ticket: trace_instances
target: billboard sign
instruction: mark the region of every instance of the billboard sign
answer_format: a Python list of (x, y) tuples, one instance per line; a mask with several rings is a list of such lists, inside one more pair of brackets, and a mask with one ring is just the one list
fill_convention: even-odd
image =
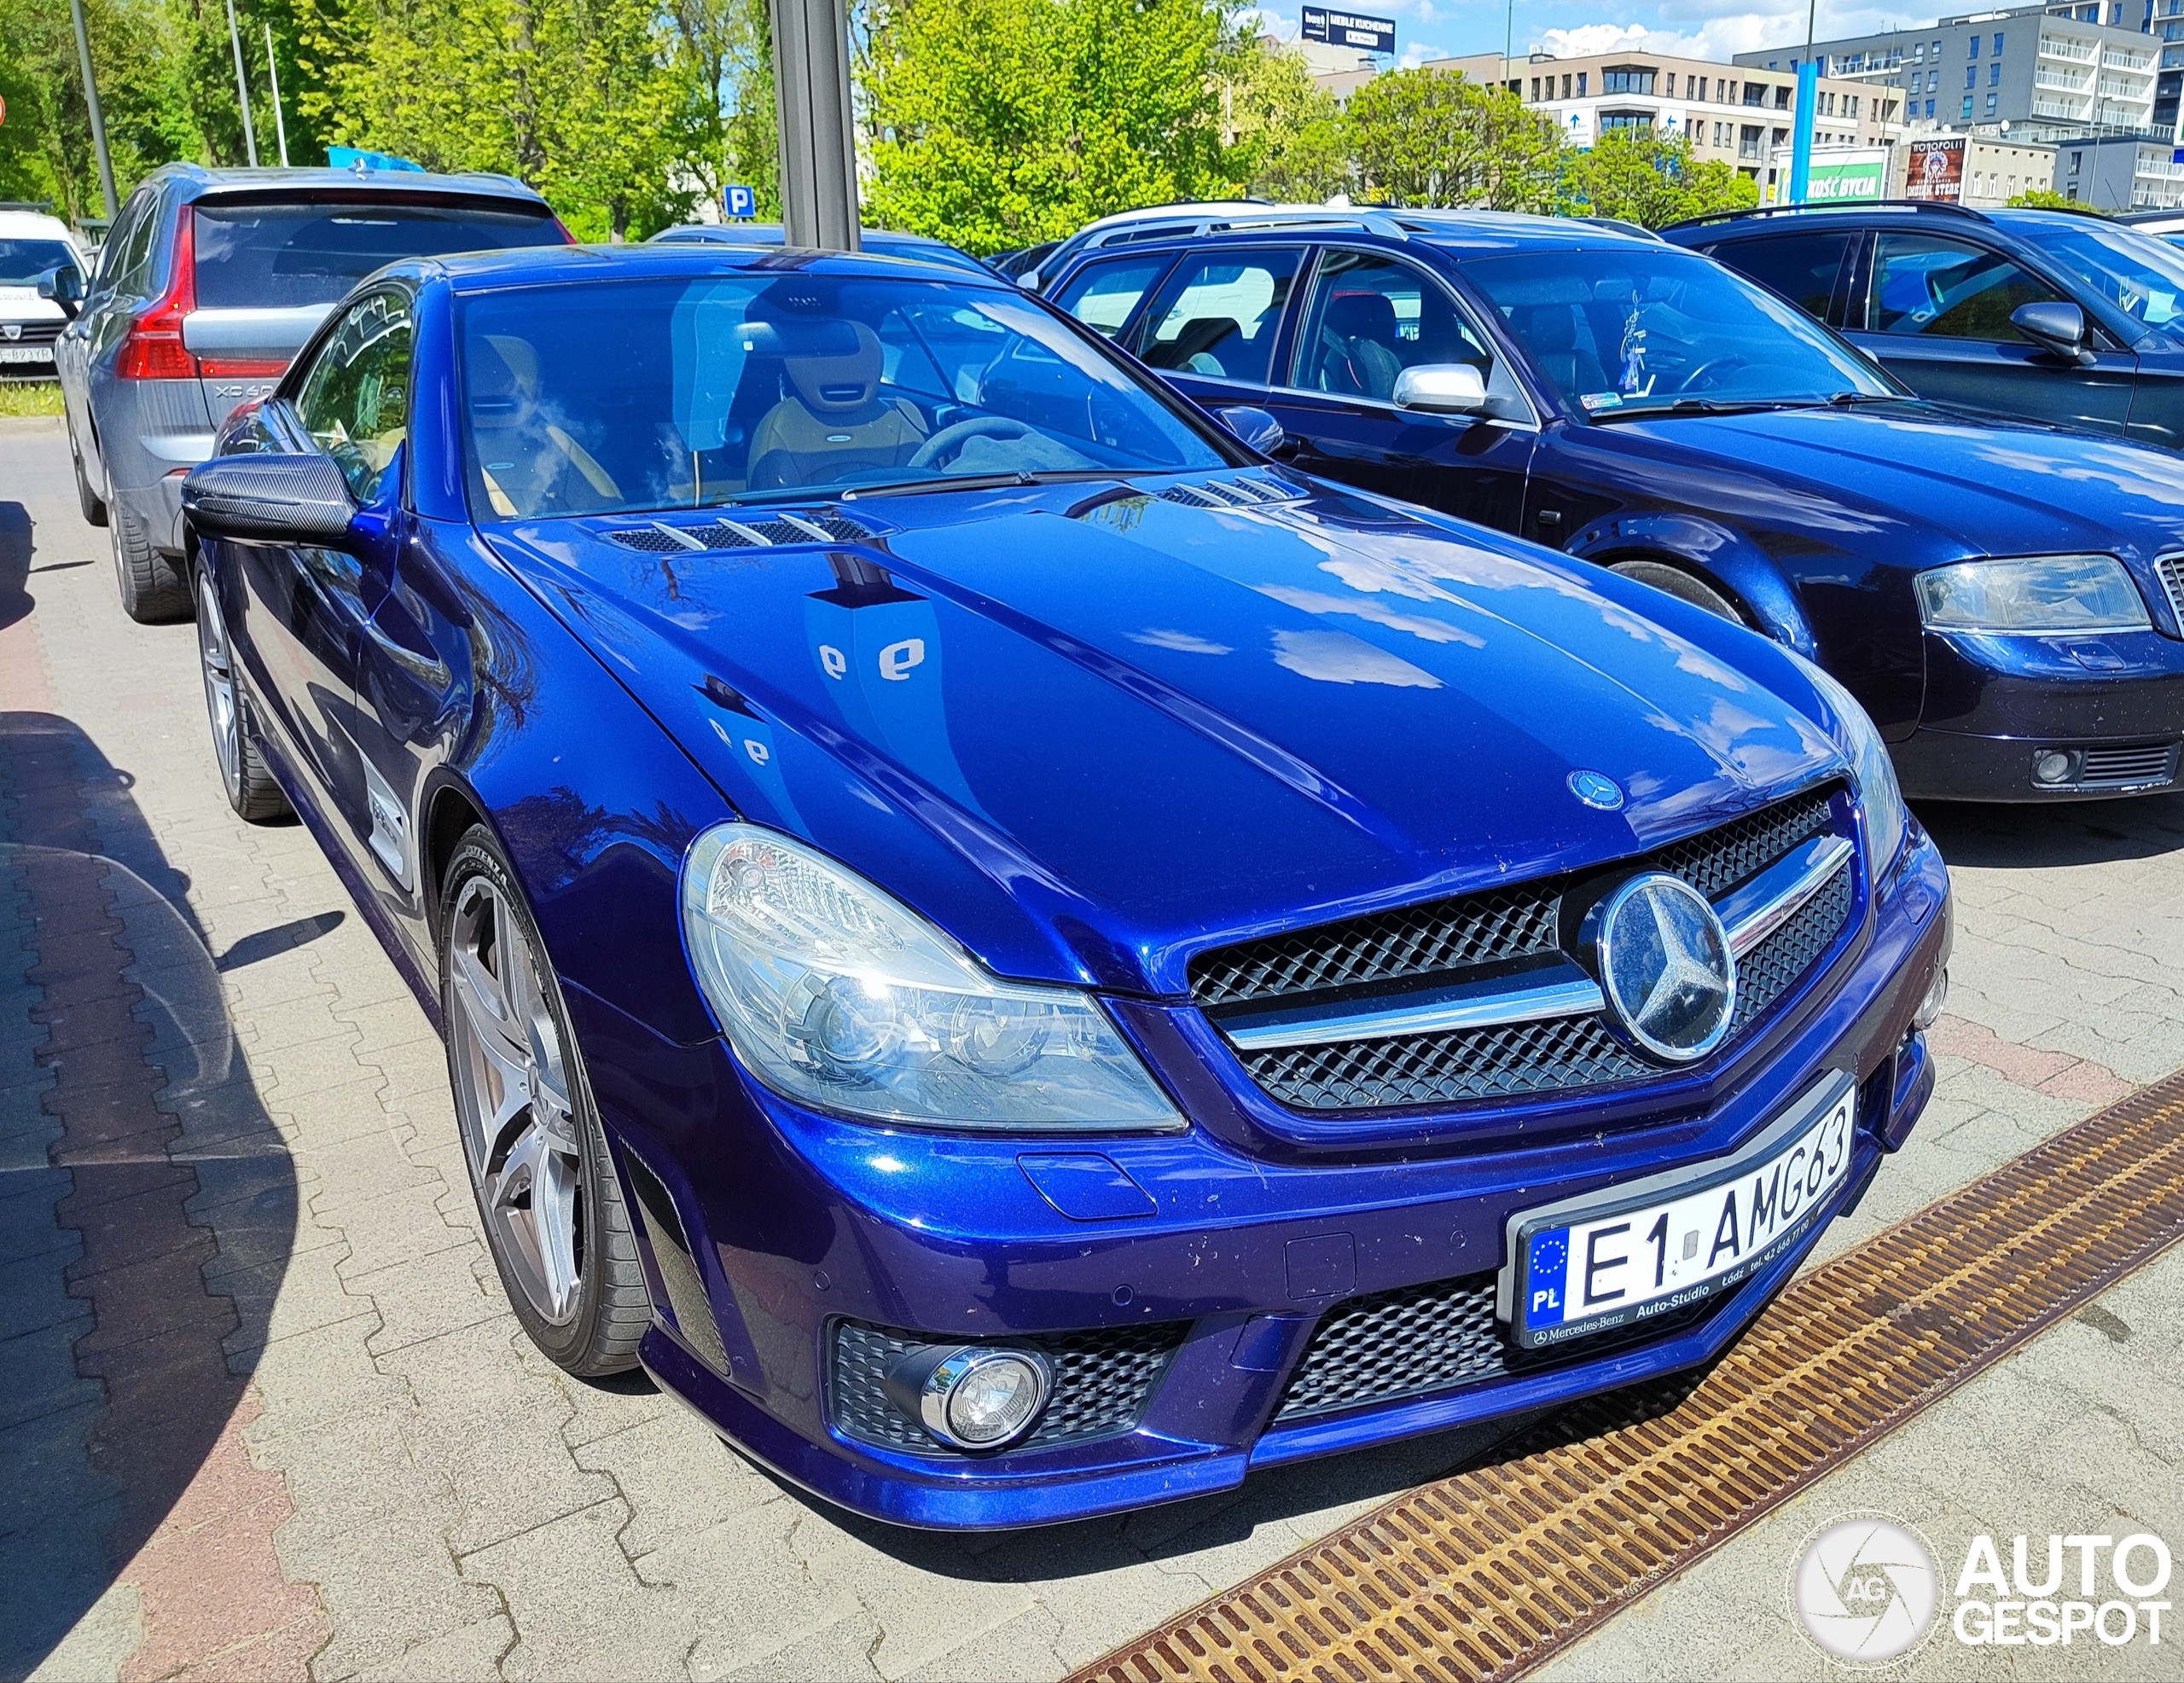
[(1907, 178), (1904, 190), (1906, 199), (1960, 201), (1963, 196), (1966, 141), (1961, 136), (1917, 140), (1909, 143)]
[(1811, 154), (1807, 189), (1808, 203), (1879, 202), (1885, 195), (1889, 152), (1884, 148), (1815, 148)]
[(1355, 14), (1307, 5), (1302, 9), (1302, 38), (1374, 53), (1392, 55), (1396, 49), (1396, 22), (1391, 19)]

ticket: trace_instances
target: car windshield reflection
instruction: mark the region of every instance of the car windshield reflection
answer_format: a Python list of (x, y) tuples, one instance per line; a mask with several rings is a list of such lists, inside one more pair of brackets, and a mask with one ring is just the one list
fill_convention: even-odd
[(2045, 218), (2033, 235), (2044, 252), (2071, 270), (2111, 304), (2148, 326), (2180, 331), (2179, 316), (2184, 316), (2184, 252), (2160, 241), (2127, 229), (2100, 225), (2087, 216)]
[(1699, 412), (1815, 404), (1900, 396), (1900, 389), (1866, 359), (1792, 306), (1710, 261), (1662, 248), (1530, 253), (1468, 263), (1463, 271), (1496, 309), (1527, 352), (1534, 371), (1594, 421), (1634, 414)]
[(1227, 461), (1175, 409), (1040, 307), (1017, 293), (930, 281), (759, 273), (487, 293), (464, 303), (462, 325), (471, 508), (481, 521), (712, 506), (849, 492), (1216, 468)]

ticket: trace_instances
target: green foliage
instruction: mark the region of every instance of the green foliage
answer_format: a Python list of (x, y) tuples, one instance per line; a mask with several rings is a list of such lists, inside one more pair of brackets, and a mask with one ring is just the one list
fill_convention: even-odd
[[(32, 416), (57, 417), (64, 413), (61, 389), (56, 382), (47, 380), (11, 380), (0, 383), (0, 417), (15, 418)], [(11, 117), (14, 109), (12, 103), (9, 107)]]
[(1423, 68), (1385, 73), (1356, 90), (1348, 103), (1347, 119), (1350, 150), (1366, 197), (1413, 207), (1477, 206), (1504, 211), (1545, 211), (1557, 201), (1561, 171), (1562, 141), (1552, 119), (1527, 108), (1515, 93), (1473, 83), (1460, 73)]
[(1564, 181), (1565, 206), (1571, 213), (1616, 218), (1655, 229), (1690, 217), (1752, 207), (1759, 201), (1757, 184), (1720, 160), (1694, 160), (1690, 140), (1681, 133), (1658, 133), (1649, 130), (1620, 130), (1606, 132), (1589, 150), (1573, 154)]
[(1090, 219), (1141, 205), (1231, 195), (1239, 185), (1221, 136), (1212, 78), (1226, 32), (1224, 11), (1204, 0), (917, 0), (882, 20), (874, 31), (871, 73), (864, 91), (874, 133), (864, 209), (866, 222), (935, 235), (980, 254), (1065, 236)]
[(2106, 217), (2109, 213), (2086, 201), (2071, 198), (2050, 189), (2035, 189), (2011, 197), (2007, 203), (2007, 208), (2063, 211), (2099, 218)]
[[(103, 206), (67, 0), (0, 0), (0, 96), (7, 100), (7, 120), (0, 125), (0, 199), (53, 201), (58, 214), (78, 220), (101, 217)], [(201, 155), (204, 142), (186, 113), (171, 15), (152, 0), (85, 0), (86, 21), (119, 190), (124, 196), (147, 170), (175, 158)]]
[(1247, 183), (1252, 194), (1281, 202), (1321, 201), (1349, 187), (1349, 155), (1341, 107), (1332, 96), (1316, 85), (1302, 55), (1261, 38), (1247, 37), (1229, 45), (1217, 64), (1223, 137), (1231, 148), (1231, 165)]

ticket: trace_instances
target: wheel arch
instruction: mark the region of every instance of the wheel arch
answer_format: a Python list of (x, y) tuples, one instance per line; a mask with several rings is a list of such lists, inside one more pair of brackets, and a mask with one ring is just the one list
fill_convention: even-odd
[(1818, 659), (1817, 640), (1794, 583), (1774, 560), (1731, 527), (1693, 515), (1673, 514), (1608, 519), (1577, 533), (1565, 553), (1595, 565), (1611, 568), (1619, 562), (1647, 560), (1687, 572), (1735, 602), (1763, 632), (1809, 659)]

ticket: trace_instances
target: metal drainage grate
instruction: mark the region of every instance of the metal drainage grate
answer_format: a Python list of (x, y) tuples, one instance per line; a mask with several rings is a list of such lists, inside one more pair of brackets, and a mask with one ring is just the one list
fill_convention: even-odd
[(2084, 753), (2079, 776), (2072, 786), (2086, 789), (2166, 784), (2175, 780), (2179, 745), (2175, 741), (2158, 743), (2088, 748)]
[(625, 548), (655, 554), (726, 550), (733, 548), (838, 542), (866, 543), (876, 535), (874, 530), (830, 508), (746, 520), (722, 516), (703, 523), (655, 521), (640, 526), (615, 530), (605, 535)]
[(2184, 1075), (2125, 1100), (1792, 1283), (1695, 1386), (1688, 1378), (1606, 1395), (1559, 1414), (1485, 1464), (1413, 1490), (1084, 1668), (1076, 1683), (1171, 1683), (1171, 1680), (1423, 1679), (1454, 1683), (1524, 1675), (2184, 1237)]
[[(1038, 1424), (1026, 1439), (1010, 1448), (1037, 1448), (1133, 1429), (1164, 1367), (1182, 1340), (1185, 1327), (1171, 1324), (1013, 1339), (1008, 1343), (1043, 1350), (1053, 1367), (1054, 1390)], [(959, 1454), (904, 1418), (886, 1398), (885, 1377), (897, 1359), (917, 1345), (937, 1342), (933, 1338), (845, 1320), (836, 1324), (831, 1382), (832, 1413), (835, 1425), (847, 1436), (880, 1446), (926, 1454)]]
[[(1246, 1071), (1270, 1097), (1292, 1108), (1314, 1111), (1424, 1106), (1518, 1096), (1656, 1077), (1663, 1071), (1610, 1033), (1599, 1016), (1563, 1017), (1443, 1033), (1237, 1053)], [(1853, 899), (1852, 867), (1847, 862), (1798, 914), (1739, 963), (1737, 1012), (1724, 1048), (1733, 1046), (1827, 953), (1846, 923)]]

